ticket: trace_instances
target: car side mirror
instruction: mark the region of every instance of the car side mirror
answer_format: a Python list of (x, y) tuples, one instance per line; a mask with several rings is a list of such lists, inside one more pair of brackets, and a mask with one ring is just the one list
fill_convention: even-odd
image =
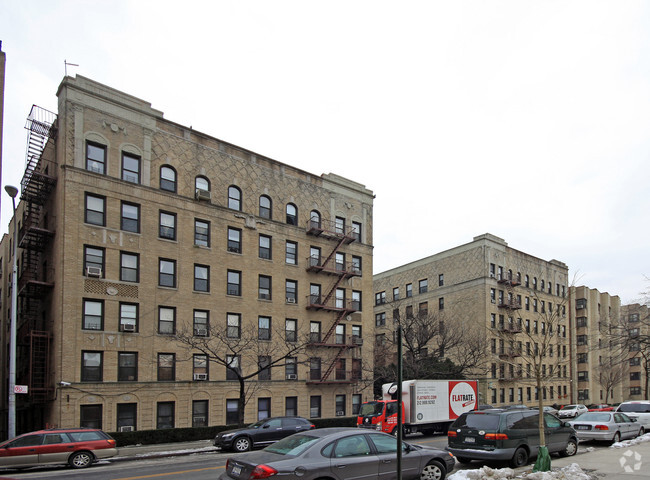
[(267, 429), (271, 426), (268, 424), (264, 424), (262, 428), (265, 429)]
[(636, 418), (629, 417), (632, 422), (636, 422), (639, 420)]

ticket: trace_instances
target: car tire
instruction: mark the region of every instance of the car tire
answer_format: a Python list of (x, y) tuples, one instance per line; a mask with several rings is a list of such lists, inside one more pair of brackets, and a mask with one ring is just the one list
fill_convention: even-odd
[(564, 457), (572, 456), (576, 454), (578, 449), (578, 444), (576, 440), (571, 438), (570, 438), (565, 449), (559, 452), (559, 456)]
[(237, 452), (245, 452), (250, 450), (252, 446), (252, 442), (251, 442), (250, 438), (243, 436), (235, 439), (233, 443), (233, 450)]
[(432, 460), (424, 467), (420, 475), (420, 480), (443, 480), (446, 475), (446, 470), (444, 466), (439, 462), (435, 460)]
[(642, 436), (645, 434), (645, 431), (643, 427), (641, 427), (638, 433), (637, 437)]
[(612, 440), (611, 439), (611, 444), (617, 443), (620, 442), (621, 438), (620, 433), (618, 432), (616, 432)]
[(529, 457), (528, 451), (524, 447), (519, 447), (515, 452), (510, 462), (510, 466), (514, 468), (521, 467), (527, 465)]
[(464, 464), (470, 464), (472, 460), (468, 458), (464, 457), (456, 457), (456, 459), (459, 463)]
[(93, 463), (94, 457), (90, 452), (86, 451), (81, 451), (75, 453), (69, 457), (68, 462), (70, 466), (77, 469), (89, 467)]

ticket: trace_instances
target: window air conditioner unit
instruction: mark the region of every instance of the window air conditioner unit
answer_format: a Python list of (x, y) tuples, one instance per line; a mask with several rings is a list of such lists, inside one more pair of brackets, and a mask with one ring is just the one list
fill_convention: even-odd
[(491, 278), (495, 278), (495, 274), (494, 273), (490, 273), (489, 276)]
[(353, 343), (357, 345), (363, 345), (363, 338), (357, 337), (353, 337)]
[(286, 303), (296, 304), (294, 303), (296, 303), (296, 299), (292, 297), (287, 297), (286, 299)]
[(211, 192), (208, 190), (203, 189), (199, 189), (197, 188), (195, 193), (195, 197), (197, 200), (201, 200), (210, 201), (211, 199)]
[(87, 268), (86, 266), (86, 276), (90, 277), (94, 277), (98, 278), (102, 276), (102, 269), (103, 268), (99, 267), (88, 266)]
[(198, 373), (193, 375), (193, 379), (196, 380), (207, 380), (208, 378), (208, 374), (206, 373)]
[(343, 411), (337, 411), (336, 414), (336, 416), (344, 416), (345, 414), (345, 412)]
[(135, 332), (136, 328), (135, 324), (122, 324), (122, 331), (125, 332)]
[(287, 374), (286, 377), (287, 380), (297, 380), (297, 374)]
[(194, 332), (195, 334), (195, 336), (199, 336), (206, 337), (208, 333), (207, 329), (205, 328), (196, 328)]
[(130, 426), (121, 426), (119, 429), (120, 432), (129, 432), (134, 431), (134, 427), (129, 425)]

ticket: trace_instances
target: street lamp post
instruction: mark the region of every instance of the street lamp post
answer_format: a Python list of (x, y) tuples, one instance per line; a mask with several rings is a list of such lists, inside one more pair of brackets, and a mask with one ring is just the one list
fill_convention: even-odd
[(16, 206), (15, 199), (18, 194), (18, 189), (10, 185), (6, 185), (5, 190), (12, 199), (14, 223), (12, 255), (13, 259), (12, 282), (11, 311), (10, 330), (9, 361), (9, 381), (8, 404), (8, 439), (16, 437), (16, 396), (15, 392), (16, 378), (16, 350), (17, 328), (17, 232), (18, 226), (16, 216)]

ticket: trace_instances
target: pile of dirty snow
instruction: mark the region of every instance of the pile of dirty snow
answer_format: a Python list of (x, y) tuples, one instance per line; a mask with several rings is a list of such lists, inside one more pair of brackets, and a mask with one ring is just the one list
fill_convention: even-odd
[(514, 479), (537, 480), (591, 480), (594, 478), (583, 471), (576, 462), (570, 465), (562, 468), (555, 468), (548, 472), (536, 472), (528, 471), (517, 474), (514, 470), (509, 468), (495, 469), (485, 466), (476, 470), (461, 470), (448, 477), (448, 480), (507, 480)]

